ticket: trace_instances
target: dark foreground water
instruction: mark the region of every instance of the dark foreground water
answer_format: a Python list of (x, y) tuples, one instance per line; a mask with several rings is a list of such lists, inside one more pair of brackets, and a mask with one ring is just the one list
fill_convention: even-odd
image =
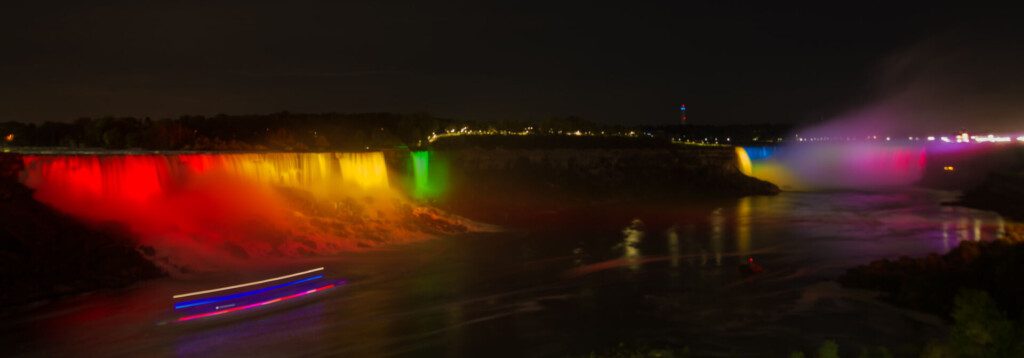
[[(880, 193), (849, 192), (787, 193), (774, 197), (754, 197), (726, 203), (662, 209), (619, 207), (612, 211), (636, 215), (550, 215), (528, 227), (430, 241), (386, 250), (290, 263), (249, 271), (146, 282), (126, 290), (91, 294), (8, 315), (3, 321), (0, 348), (5, 355), (56, 356), (310, 356), (562, 356), (604, 352), (621, 344), (631, 347), (687, 348), (701, 356), (784, 356), (796, 349), (811, 350), (826, 339), (835, 339), (845, 353), (856, 354), (862, 346), (882, 345), (908, 351), (946, 333), (943, 323), (936, 318), (895, 308), (875, 300), (870, 292), (843, 289), (831, 281), (846, 268), (878, 258), (944, 252), (964, 240), (999, 239), (1008, 223), (992, 213), (939, 205), (952, 197), (949, 193), (909, 190)], [(250, 312), (175, 324), (160, 324), (169, 317), (172, 294), (298, 271), (323, 264), (332, 277), (349, 280), (346, 286)], [(752, 256), (767, 269), (761, 274), (746, 278), (737, 267)]]

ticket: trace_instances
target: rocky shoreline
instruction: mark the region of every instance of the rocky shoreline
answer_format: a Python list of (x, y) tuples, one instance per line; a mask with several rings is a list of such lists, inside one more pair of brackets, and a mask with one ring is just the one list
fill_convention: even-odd
[(962, 289), (970, 289), (988, 293), (1003, 312), (1013, 319), (1021, 319), (1024, 312), (1024, 286), (1013, 284), (1019, 277), (1024, 276), (1024, 242), (1007, 240), (989, 242), (965, 241), (945, 255), (932, 254), (922, 258), (901, 257), (895, 260), (885, 259), (874, 261), (869, 264), (851, 268), (838, 278), (839, 283), (847, 287), (880, 291), (884, 293), (883, 299), (896, 305), (930, 313), (948, 318), (954, 306), (954, 298)]

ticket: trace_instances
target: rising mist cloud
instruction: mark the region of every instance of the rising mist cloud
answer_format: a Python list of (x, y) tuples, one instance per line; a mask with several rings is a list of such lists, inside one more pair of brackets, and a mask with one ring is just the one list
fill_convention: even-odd
[(991, 24), (962, 26), (947, 32), (932, 36), (895, 52), (879, 62), (872, 83), (873, 92), (867, 101), (826, 122), (811, 126), (799, 133), (804, 136), (839, 136), (860, 137), (872, 135), (921, 135), (953, 132), (962, 129), (974, 132), (1024, 132), (1024, 60), (1024, 44), (1018, 40), (1021, 31), (1009, 25)]

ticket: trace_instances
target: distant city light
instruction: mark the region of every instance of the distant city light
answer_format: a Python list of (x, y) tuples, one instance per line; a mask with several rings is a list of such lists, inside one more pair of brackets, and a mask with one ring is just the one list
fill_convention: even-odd
[(12, 133), (8, 133), (4, 138), (5, 141), (8, 142), (13, 142), (14, 138), (14, 134)]
[(955, 169), (955, 167), (953, 166), (944, 166), (943, 169), (945, 171), (954, 171)]
[(1011, 137), (1005, 136), (1001, 137), (997, 137), (992, 134), (987, 135), (989, 136), (981, 137), (976, 136), (972, 138), (977, 142), (982, 143), (982, 142), (1003, 143), (1012, 141)]
[[(733, 144), (732, 137), (706, 137), (702, 140), (684, 135), (678, 136), (649, 132), (641, 130), (603, 131), (592, 131), (572, 128), (558, 129), (541, 129), (530, 127), (513, 130), (502, 130), (491, 127), (486, 129), (472, 129), (468, 125), (460, 128), (446, 129), (431, 134), (425, 139), (428, 144), (444, 137), (467, 136), (516, 135), (553, 134), (571, 136), (607, 136), (642, 137), (658, 138), (663, 136), (670, 141), (685, 144)], [(1005, 143), (1017, 141), (1024, 144), (1024, 135), (1017, 135), (1011, 136), (996, 134), (988, 134), (984, 136), (971, 136), (968, 131), (962, 130), (951, 136), (925, 136), (907, 135), (905, 141), (912, 142), (926, 140), (930, 142), (939, 141), (946, 143)], [(873, 141), (902, 142), (904, 137), (896, 137), (882, 133), (863, 136), (815, 136), (805, 137), (798, 134), (792, 134), (793, 142), (808, 142)], [(754, 136), (748, 141), (757, 142), (784, 142), (787, 138), (764, 138), (760, 136)], [(736, 143), (743, 143), (747, 140), (737, 139)], [(686, 107), (682, 104), (681, 109)]]

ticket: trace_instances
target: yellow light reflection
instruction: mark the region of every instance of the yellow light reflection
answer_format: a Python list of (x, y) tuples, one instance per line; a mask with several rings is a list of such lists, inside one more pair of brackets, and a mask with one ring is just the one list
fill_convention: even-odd
[(982, 224), (980, 219), (974, 219), (973, 222), (973, 240), (976, 241), (980, 241), (982, 236), (981, 229)]
[(670, 255), (670, 264), (672, 268), (678, 268), (680, 263), (680, 249), (679, 236), (675, 227), (671, 227), (667, 233), (668, 247)]
[(644, 235), (643, 224), (640, 220), (634, 219), (629, 227), (627, 227), (622, 231), (624, 238), (622, 245), (624, 249), (623, 257), (626, 261), (630, 270), (635, 272), (640, 270), (641, 261), (640, 263), (641, 253), (638, 247)]
[(710, 225), (710, 243), (712, 251), (714, 255), (715, 265), (720, 266), (722, 262), (723, 240), (723, 235), (725, 219), (723, 216), (721, 208), (717, 208), (711, 213), (709, 221)]
[(736, 209), (736, 227), (737, 249), (740, 256), (739, 258), (741, 261), (745, 260), (750, 251), (751, 241), (751, 197), (744, 197), (740, 199)]

